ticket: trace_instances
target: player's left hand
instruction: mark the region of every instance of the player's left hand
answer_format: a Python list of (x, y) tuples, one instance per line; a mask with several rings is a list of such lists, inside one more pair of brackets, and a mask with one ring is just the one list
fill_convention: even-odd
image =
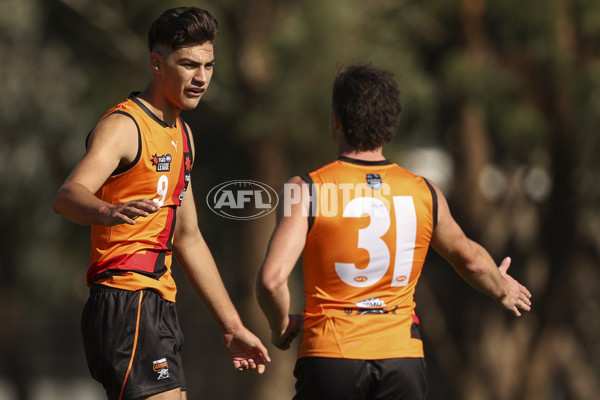
[(266, 367), (265, 363), (271, 361), (266, 348), (256, 336), (244, 327), (235, 332), (223, 334), (223, 341), (225, 348), (231, 359), (235, 368), (239, 371), (251, 369), (256, 369), (260, 375), (265, 371)]

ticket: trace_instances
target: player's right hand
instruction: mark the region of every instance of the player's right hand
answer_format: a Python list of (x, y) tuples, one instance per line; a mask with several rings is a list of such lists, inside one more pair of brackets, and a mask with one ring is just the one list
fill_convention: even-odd
[(304, 318), (301, 314), (290, 314), (289, 317), (288, 324), (283, 334), (272, 333), (272, 342), (278, 349), (285, 350), (289, 349), (291, 344), (298, 334), (299, 334)]
[(125, 224), (134, 225), (137, 218), (147, 216), (158, 211), (161, 207), (156, 203), (147, 199), (140, 199), (136, 200), (132, 200), (125, 203), (114, 205), (109, 204), (104, 212), (104, 224), (110, 226)]
[(268, 351), (259, 339), (252, 333), (244, 327), (242, 327), (234, 332), (223, 333), (223, 342), (227, 352), (232, 360), (234, 368), (240, 371), (255, 369), (261, 375), (266, 369), (265, 363), (271, 361), (268, 355)]
[(501, 306), (518, 317), (522, 316), (520, 310), (526, 311), (530, 311), (532, 306), (531, 298), (532, 296), (528, 289), (506, 273), (511, 263), (511, 259), (507, 256), (499, 266), (500, 273), (505, 282), (506, 294), (497, 301)]

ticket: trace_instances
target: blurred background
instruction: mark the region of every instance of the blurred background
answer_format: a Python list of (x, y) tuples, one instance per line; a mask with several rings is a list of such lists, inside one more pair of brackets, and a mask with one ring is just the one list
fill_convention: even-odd
[[(337, 157), (328, 129), (331, 82), (339, 66), (368, 62), (393, 71), (402, 91), (404, 110), (398, 135), (385, 151), (386, 157), (429, 178), (445, 192), (454, 215), (469, 236), (484, 245), (498, 262), (508, 254), (514, 260), (509, 272), (532, 290), (534, 309), (517, 320), (470, 287), (434, 252), (430, 252), (416, 295), (428, 362), (429, 400), (597, 399), (600, 391), (600, 156), (600, 2), (593, 0), (345, 0), (341, 1), (251, 0), (244, 1), (2, 0), (0, 4), (0, 183), (0, 400), (103, 399), (103, 390), (88, 374), (79, 333), (80, 314), (88, 293), (84, 281), (89, 255), (89, 228), (73, 224), (51, 212), (55, 192), (83, 153), (85, 137), (105, 110), (144, 87), (150, 78), (146, 37), (148, 26), (166, 8), (189, 4), (208, 9), (220, 22), (213, 82), (197, 110), (183, 114), (195, 134), (196, 156), (193, 177), (200, 226), (245, 323), (267, 343), (273, 360), (263, 376), (234, 371), (221, 345), (219, 330), (177, 267), (173, 268), (179, 285), (178, 308), (185, 336), (184, 359), (190, 399), (290, 399), (293, 393), (295, 351), (281, 352), (270, 345), (267, 324), (256, 303), (253, 286), (274, 222), (274, 215), (251, 221), (230, 221), (212, 213), (204, 200), (211, 187), (231, 179), (253, 179), (279, 190), (290, 176), (307, 172)], [(292, 277), (294, 313), (304, 309), (299, 267)]]

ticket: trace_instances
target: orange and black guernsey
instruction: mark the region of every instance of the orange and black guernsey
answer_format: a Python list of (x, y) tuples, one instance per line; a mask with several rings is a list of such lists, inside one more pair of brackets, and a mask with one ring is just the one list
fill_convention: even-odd
[(418, 322), (415, 312), (414, 291), (423, 266), (437, 219), (437, 198), (434, 190), (427, 180), (389, 161), (371, 162), (342, 157), (302, 177), (308, 184), (311, 195), (309, 229), (303, 254), (303, 270), (306, 300), (303, 334), (298, 357), (318, 357), (364, 359), (368, 360), (424, 356), (422, 341), (412, 332), (413, 324)]
[(126, 290), (153, 289), (168, 301), (175, 302), (176, 286), (171, 272), (173, 239), (177, 208), (181, 203), (188, 185), (193, 161), (189, 133), (184, 122), (178, 118), (174, 126), (169, 126), (155, 115), (133, 94), (128, 99), (109, 110), (103, 118), (114, 113), (125, 115), (133, 120), (138, 130), (138, 150), (136, 158), (131, 164), (115, 170), (95, 195), (110, 204), (120, 204), (132, 200), (147, 198), (161, 205), (158, 212), (137, 219), (134, 225), (122, 224), (113, 226), (93, 225), (91, 231), (92, 246), (90, 266), (87, 273), (87, 285), (95, 283)]

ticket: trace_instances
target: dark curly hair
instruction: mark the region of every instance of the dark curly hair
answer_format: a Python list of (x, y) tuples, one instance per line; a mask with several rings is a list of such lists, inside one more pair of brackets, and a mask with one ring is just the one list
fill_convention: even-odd
[(207, 42), (214, 43), (218, 32), (218, 22), (208, 11), (194, 7), (177, 7), (165, 11), (154, 21), (149, 30), (148, 35), (148, 45), (150, 52), (154, 51), (158, 45), (162, 45), (173, 51), (186, 47), (203, 44)]
[(345, 140), (349, 146), (358, 151), (368, 151), (377, 149), (390, 141), (398, 128), (400, 114), (402, 109), (399, 89), (391, 73), (378, 67), (360, 64), (352, 66), (339, 70), (334, 81), (332, 101), (332, 109), (340, 119)]

